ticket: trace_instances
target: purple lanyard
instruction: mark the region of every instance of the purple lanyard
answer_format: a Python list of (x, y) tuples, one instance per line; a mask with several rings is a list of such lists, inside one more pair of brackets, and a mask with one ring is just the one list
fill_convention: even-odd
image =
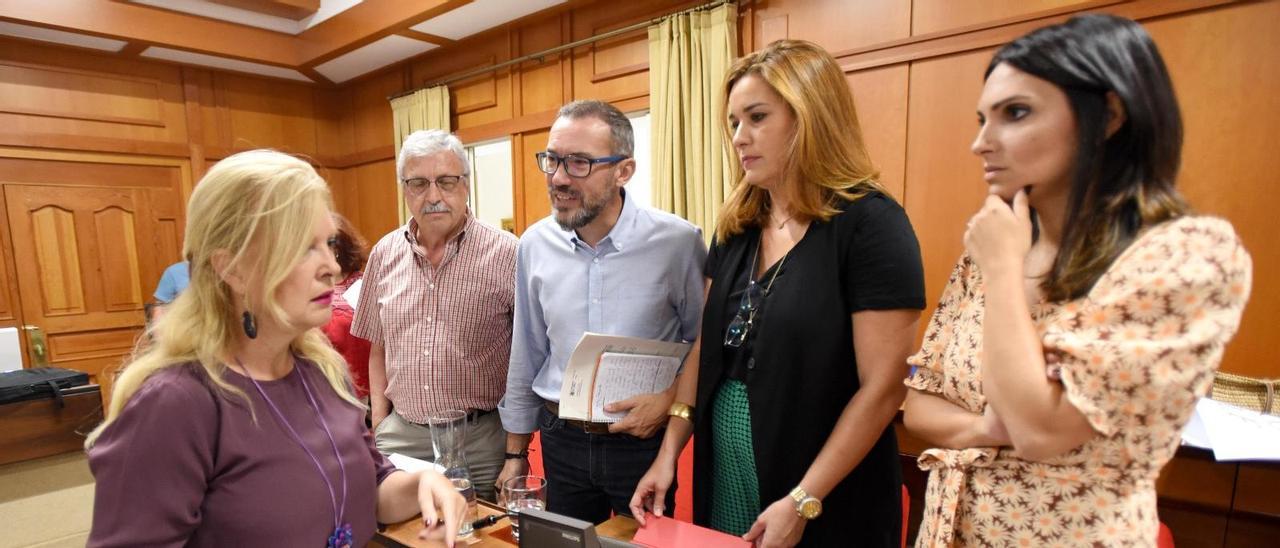
[(347, 497), (347, 485), (345, 467), (334, 438), (315, 400), (303, 371), (298, 371), (305, 391), (311, 404), (325, 431), (339, 465), (342, 481), (342, 506), (338, 506), (333, 486), (315, 455), (305, 444), (299, 435), (259, 384), (236, 357), (237, 363), (269, 406), (277, 418), (285, 427), (293, 439), (306, 453), (312, 461), (329, 491), (330, 501), (334, 511), (334, 531), (328, 540), (328, 546), (349, 546), (352, 542), (352, 533), (350, 525), (342, 523)]

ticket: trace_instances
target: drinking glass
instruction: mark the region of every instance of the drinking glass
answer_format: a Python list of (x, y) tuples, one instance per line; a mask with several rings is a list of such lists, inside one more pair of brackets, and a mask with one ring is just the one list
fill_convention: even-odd
[(546, 506), (546, 492), (547, 480), (541, 476), (531, 475), (513, 477), (504, 482), (502, 490), (502, 500), (511, 524), (513, 537), (519, 541), (519, 512), (525, 509), (533, 509), (544, 510)]

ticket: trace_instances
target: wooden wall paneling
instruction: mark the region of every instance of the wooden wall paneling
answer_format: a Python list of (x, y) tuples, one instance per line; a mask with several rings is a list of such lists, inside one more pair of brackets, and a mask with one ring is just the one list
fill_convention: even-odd
[(150, 239), (154, 248), (154, 268), (148, 275), (143, 277), (144, 298), (149, 302), (165, 268), (181, 260), (184, 240), (186, 201), (180, 191), (167, 189), (147, 189), (147, 195), (155, 221), (155, 233)]
[[(25, 354), (25, 337), (21, 331), (22, 319), (20, 312), (21, 306), (18, 288), (16, 281), (16, 267), (14, 263), (12, 240), (9, 230), (3, 192), (0, 192), (0, 327), (19, 327), (19, 338)], [(0, 183), (4, 179), (0, 177)]]
[[(647, 30), (641, 29), (576, 49), (572, 53), (573, 80), (572, 89), (574, 98), (607, 100), (611, 102), (649, 95), (648, 52), (649, 43)], [(584, 11), (573, 16), (574, 40), (601, 34), (645, 20), (643, 14), (624, 17), (600, 10)]]
[(776, 39), (789, 38), (813, 41), (833, 53), (903, 38), (910, 36), (912, 3), (900, 0), (866, 0), (855, 2), (843, 0), (768, 0), (754, 3), (753, 51), (761, 49)]
[[(188, 134), (187, 140), (190, 151), (190, 166), (203, 166), (205, 159), (204, 110), (201, 106), (202, 89), (200, 84), (203, 75), (208, 73), (184, 66), (182, 72), (184, 104), (184, 111)], [(196, 177), (203, 177), (203, 169), (196, 173)]]
[(358, 166), (347, 171), (347, 184), (353, 185), (352, 190), (359, 196), (356, 209), (359, 222), (357, 226), (363, 235), (372, 243), (398, 226), (398, 211), (401, 206), (396, 191), (395, 161), (390, 159)]
[[(466, 80), (448, 84), (453, 108), (453, 127), (454, 131), (507, 120), (515, 116), (515, 102), (512, 97), (516, 79), (511, 68), (484, 74)], [(452, 75), (510, 60), (517, 47), (513, 35), (515, 31), (511, 29), (484, 33), (460, 42), (456, 49), (444, 54), (428, 54), (411, 65), (413, 88), (419, 88)]]
[[(573, 79), (574, 63), (572, 51), (559, 53), (559, 69), (561, 81), (561, 91), (560, 104), (556, 108), (576, 98)], [(573, 29), (571, 13), (562, 13), (559, 18), (560, 24), (560, 31), (559, 35), (563, 41), (571, 40)]]
[(24, 289), (23, 314), (26, 321), (44, 328), (51, 365), (79, 369), (99, 378), (107, 367), (116, 366), (132, 347), (142, 325), (143, 292), (141, 280), (143, 265), (155, 265), (154, 246), (139, 243), (142, 234), (155, 234), (154, 214), (141, 190), (122, 188), (77, 188), (73, 193), (60, 186), (4, 184), (7, 213), (16, 253), (36, 260), (18, 264), (18, 280)]
[[(905, 184), (905, 206), (920, 242), (924, 264), (927, 300), (930, 306), (923, 318), (929, 318), (953, 267), (963, 250), (962, 237), (966, 221), (980, 206), (986, 194), (980, 159), (970, 153), (969, 146), (976, 133), (974, 109), (981, 91), (981, 74), (993, 52), (987, 50), (917, 62), (910, 66)], [(928, 321), (921, 321), (921, 333)]]
[[(561, 64), (569, 61), (568, 55), (562, 52), (548, 57), (540, 61), (527, 62), (520, 65), (520, 92), (519, 114), (530, 114), (556, 109), (564, 103), (565, 87)], [(550, 48), (567, 42), (561, 34), (562, 28), (560, 17), (541, 21), (532, 26), (518, 29), (516, 39), (522, 55)]]
[[(550, 214), (551, 206), (547, 190), (546, 176), (537, 166), (533, 159), (535, 153), (545, 150), (549, 136), (549, 128), (514, 135), (513, 138), (513, 153), (519, 153), (513, 160), (513, 169), (516, 173), (517, 183), (515, 197), (516, 233), (521, 234), (525, 228)], [(520, 146), (514, 146), (517, 142)]]
[(360, 197), (354, 182), (354, 170), (325, 168), (320, 171), (321, 176), (325, 179), (329, 186), (334, 202), (334, 209), (348, 219), (352, 225), (363, 234), (363, 220), (360, 210)]
[(921, 35), (976, 25), (1059, 8), (1084, 7), (1083, 4), (1095, 5), (1099, 3), (1083, 0), (911, 0), (911, 29), (913, 35)]
[(236, 150), (268, 148), (315, 157), (317, 153), (316, 120), (311, 88), (305, 85), (249, 76), (220, 72), (214, 74), (213, 83), (225, 105), (226, 120), (232, 136), (231, 149)]
[(858, 118), (865, 142), (873, 162), (881, 172), (879, 180), (900, 203), (904, 199), (907, 126), (908, 81), (909, 67), (905, 64), (854, 72), (846, 77), (855, 99)]
[(388, 96), (402, 91), (409, 87), (405, 80), (406, 69), (402, 71), (390, 71), (361, 81), (351, 89), (351, 109), (353, 116), (353, 145), (356, 152), (394, 145), (393, 124)]
[(0, 182), (16, 182), (40, 184), (167, 188), (179, 189), (183, 178), (182, 168), (177, 165), (154, 165), (142, 163), (123, 163), (102, 158), (93, 158), (69, 153), (59, 156), (40, 158), (8, 156), (5, 150), (0, 149)]
[(316, 145), (318, 157), (329, 163), (334, 160), (357, 152), (354, 145), (352, 106), (350, 90), (326, 89), (313, 89), (312, 97), (316, 119)]
[[(176, 67), (128, 61), (62, 48), (42, 47), (18, 41), (0, 39), (0, 126), (5, 133), (21, 136), (39, 136), (84, 139), (83, 143), (103, 145), (103, 139), (130, 143), (169, 144), (185, 143), (187, 136), (180, 74)], [(126, 146), (118, 142), (107, 145), (117, 150)], [(44, 143), (62, 144), (55, 140)]]
[(1274, 238), (1274, 212), (1280, 208), (1280, 193), (1275, 192), (1275, 174), (1280, 172), (1280, 155), (1275, 154), (1273, 144), (1280, 140), (1280, 132), (1275, 123), (1280, 117), (1280, 36), (1280, 1), (1238, 4), (1151, 21), (1145, 24), (1164, 55), (1174, 81), (1186, 128), (1179, 185), (1197, 211), (1223, 217), (1232, 222), (1253, 258), (1253, 288), (1240, 330), (1227, 349), (1222, 370), (1258, 377), (1280, 378), (1280, 363), (1272, 358), (1274, 343), (1280, 335), (1280, 239)]
[(526, 191), (524, 183), (527, 175), (522, 162), (529, 157), (524, 148), (524, 139), (518, 134), (513, 134), (511, 138), (511, 149), (513, 213), (513, 224), (514, 232), (517, 236), (521, 235), (530, 222), (526, 217), (526, 213), (524, 208), (526, 201), (525, 197)]

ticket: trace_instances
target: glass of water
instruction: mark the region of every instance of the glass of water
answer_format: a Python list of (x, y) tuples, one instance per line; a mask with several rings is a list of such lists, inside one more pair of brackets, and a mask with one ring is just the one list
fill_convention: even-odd
[(512, 529), (513, 536), (518, 542), (519, 538), (519, 512), (526, 509), (534, 509), (543, 510), (546, 506), (546, 492), (547, 480), (541, 476), (531, 475), (511, 477), (504, 483), (502, 491), (502, 498)]
[(457, 492), (463, 496), (467, 505), (465, 514), (460, 526), (458, 534), (459, 538), (470, 536), (473, 532), (472, 524), (477, 518), (478, 512), (476, 496), (471, 480), (465, 477), (451, 477), (450, 479)]

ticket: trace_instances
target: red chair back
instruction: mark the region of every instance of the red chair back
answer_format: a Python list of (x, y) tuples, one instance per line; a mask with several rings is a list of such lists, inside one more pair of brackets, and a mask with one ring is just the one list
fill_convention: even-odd
[(1175, 546), (1173, 536), (1169, 528), (1162, 522), (1160, 522), (1157, 543), (1157, 548), (1174, 548)]
[[(901, 540), (901, 544), (902, 548), (906, 548), (907, 544), (907, 540), (910, 505), (910, 496), (907, 488), (904, 484), (902, 488), (902, 508), (901, 521), (902, 525)], [(1169, 547), (1173, 547), (1171, 543)]]

